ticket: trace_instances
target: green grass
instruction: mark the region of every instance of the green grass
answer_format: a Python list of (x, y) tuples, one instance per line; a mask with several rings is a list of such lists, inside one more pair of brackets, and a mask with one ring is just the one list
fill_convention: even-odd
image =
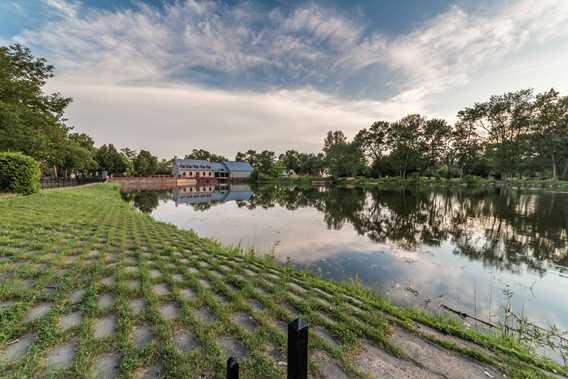
[[(0, 276), (5, 278), (0, 284), (0, 375), (4, 377), (80, 377), (94, 375), (103, 354), (113, 353), (119, 363), (118, 374), (123, 377), (136, 377), (143, 368), (158, 367), (163, 377), (223, 376), (228, 355), (221, 342), (227, 340), (249, 351), (241, 361), (241, 375), (245, 378), (265, 378), (284, 377), (286, 373), (278, 361), (286, 360), (286, 323), (298, 315), (305, 319), (313, 330), (316, 326), (326, 329), (338, 343), (334, 344), (316, 334), (310, 336), (310, 353), (325, 352), (351, 377), (362, 378), (367, 376), (352, 358), (362, 349), (362, 341), (369, 341), (393, 355), (412, 361), (414, 357), (390, 341), (391, 327), (396, 325), (456, 354), (500, 368), (509, 377), (543, 377), (545, 371), (568, 375), (568, 368), (531, 354), (513, 341), (467, 329), (457, 322), (394, 306), (375, 293), (359, 286), (332, 282), (279, 265), (270, 258), (259, 258), (199, 237), (195, 234), (155, 220), (137, 211), (121, 200), (116, 187), (108, 184), (89, 187), (46, 192), (24, 197), (0, 198)], [(76, 355), (68, 367), (47, 371), (47, 360), (54, 349), (69, 343)], [(475, 343), (484, 349), (471, 349), (444, 339), (425, 335), (416, 327), (419, 322), (440, 331)], [(1, 353), (25, 337), (32, 336), (33, 341), (26, 354), (17, 360), (2, 360)], [(189, 330), (197, 346), (189, 352), (181, 351), (176, 345), (174, 336)], [(96, 326), (103, 318), (116, 322), (114, 333), (101, 339), (95, 335)], [(144, 347), (138, 347), (133, 340), (135, 329), (146, 326), (153, 338)], [(61, 318), (75, 312), (82, 314), (81, 322), (63, 331), (59, 325)], [(25, 319), (31, 309), (42, 303), (51, 307), (43, 316), (31, 321)], [(177, 317), (169, 319), (161, 311), (165, 306), (176, 307)], [(145, 306), (139, 314), (130, 306), (134, 300), (143, 301)], [(252, 316), (252, 326), (235, 320), (236, 315)], [(309, 370), (317, 377), (319, 361), (312, 358)], [(207, 308), (215, 320), (205, 321), (199, 315)], [(168, 292), (160, 294), (153, 289), (163, 283)], [(105, 308), (99, 303), (103, 296), (113, 301)], [(72, 301), (79, 291), (84, 291), (81, 300)]]

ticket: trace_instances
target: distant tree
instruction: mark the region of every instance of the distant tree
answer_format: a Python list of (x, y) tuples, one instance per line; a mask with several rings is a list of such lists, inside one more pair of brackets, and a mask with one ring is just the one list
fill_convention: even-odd
[(300, 164), (300, 160), (302, 159), (301, 155), (302, 154), (295, 150), (287, 150), (284, 154), (280, 154), (279, 161), (283, 163), (284, 169), (291, 170), (297, 173), (301, 171)]
[(155, 174), (158, 169), (158, 159), (149, 152), (145, 150), (141, 150), (136, 157), (133, 162), (133, 168), (135, 176), (150, 176)]
[(456, 168), (456, 170), (459, 176), (472, 173), (472, 168), (476, 162), (482, 159), (482, 155), (484, 150), (484, 145), (483, 140), (474, 124), (466, 120), (460, 120), (455, 125), (450, 137), (449, 160), (451, 165)]
[(505, 177), (509, 177), (519, 171), (520, 162), (525, 158), (526, 142), (523, 138), (529, 130), (531, 124), (533, 107), (533, 94), (531, 89), (508, 93), (498, 96), (492, 96), (487, 102), (477, 103), (472, 107), (468, 107), (458, 113), (459, 122), (472, 124), (475, 128), (484, 132), (484, 136), (488, 145), (488, 150), (493, 158), (492, 163), (495, 170)]
[(246, 154), (241, 152), (237, 152), (236, 156), (235, 157), (235, 161), (242, 162), (246, 161)]
[(452, 133), (452, 128), (444, 119), (431, 119), (426, 120), (421, 131), (420, 140), (421, 145), (420, 147), (422, 171), (432, 174), (436, 171), (439, 166), (444, 165), (449, 166), (450, 150), (450, 140)]
[(101, 146), (97, 151), (95, 155), (95, 159), (101, 169), (107, 171), (108, 174), (113, 175), (121, 175), (125, 173), (128, 167), (128, 162), (126, 157), (120, 152), (115, 148), (113, 144)]
[(163, 159), (161, 159), (158, 163), (158, 167), (156, 173), (156, 174), (161, 175), (171, 175), (173, 166), (174, 159), (169, 160)]
[(88, 174), (93, 173), (98, 170), (99, 165), (95, 160), (91, 151), (88, 149), (77, 144), (67, 144), (64, 151), (61, 167), (64, 171), (65, 176), (72, 174)]
[(425, 119), (421, 116), (417, 114), (413, 114), (407, 116), (400, 120), (391, 124), (390, 131), (387, 140), (392, 150), (390, 156), (391, 162), (395, 164), (398, 168), (398, 175), (405, 178), (409, 172), (419, 170), (422, 164), (421, 158), (423, 150), (422, 136), (425, 123)]
[(213, 154), (203, 149), (193, 149), (191, 153), (185, 155), (185, 159), (208, 160), (206, 161), (215, 162), (222, 162), (227, 160), (224, 156)]
[(534, 119), (530, 126), (531, 132), (531, 145), (535, 152), (542, 162), (548, 165), (551, 169), (552, 178), (556, 180), (560, 176), (567, 179), (568, 173), (568, 96), (562, 97), (552, 88), (550, 91), (537, 95), (534, 107)]
[(364, 169), (364, 156), (361, 150), (357, 144), (348, 142), (347, 139), (341, 131), (329, 131), (324, 141), (325, 163), (332, 176), (341, 177), (355, 176), (358, 174)]
[(347, 143), (347, 139), (342, 131), (328, 131), (328, 132), (324, 140), (324, 147), (323, 149), (325, 153), (330, 147), (334, 145)]

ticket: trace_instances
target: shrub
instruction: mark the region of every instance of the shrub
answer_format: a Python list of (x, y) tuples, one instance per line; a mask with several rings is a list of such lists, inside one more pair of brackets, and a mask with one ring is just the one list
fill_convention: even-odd
[(21, 153), (15, 152), (0, 152), (0, 190), (24, 194), (29, 194), (38, 192), (39, 188), (40, 172), (38, 163), (32, 158)]

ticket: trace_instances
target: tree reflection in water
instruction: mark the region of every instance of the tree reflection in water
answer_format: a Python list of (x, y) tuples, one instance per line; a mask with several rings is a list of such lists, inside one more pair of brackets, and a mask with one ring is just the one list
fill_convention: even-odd
[[(323, 214), (323, 219), (328, 228), (338, 230), (348, 223), (359, 233), (378, 243), (391, 244), (408, 251), (418, 251), (422, 246), (437, 247), (449, 241), (454, 247), (454, 254), (481, 261), (484, 265), (518, 274), (525, 268), (543, 275), (551, 266), (562, 274), (568, 266), (568, 193), (530, 193), (504, 189), (484, 190), (428, 190), (408, 189), (388, 190), (353, 188), (268, 186), (255, 186), (248, 200), (236, 200), (238, 207), (243, 209), (270, 208), (278, 206), (291, 210), (308, 207), (316, 209)], [(175, 191), (145, 191), (123, 194), (124, 199), (132, 203), (143, 212), (149, 213), (159, 205), (159, 201), (175, 200)], [(223, 201), (208, 201), (186, 204), (201, 212)]]
[(250, 200), (239, 204), (243, 208), (253, 209), (257, 207), (269, 208), (277, 205), (292, 210), (304, 207), (313, 207), (320, 211), (328, 228), (340, 229), (347, 223), (352, 224), (356, 231), (376, 242), (393, 244), (408, 251), (414, 251), (421, 246), (436, 247), (448, 240), (455, 245), (454, 253), (473, 260), (482, 261), (485, 265), (512, 272), (520, 272), (523, 266), (542, 275), (552, 265), (562, 273), (568, 265), (568, 194), (558, 193), (525, 193), (513, 190), (498, 189), (492, 190), (430, 191), (402, 189), (398, 190), (366, 190), (358, 188), (320, 188), (272, 187), (256, 187)]

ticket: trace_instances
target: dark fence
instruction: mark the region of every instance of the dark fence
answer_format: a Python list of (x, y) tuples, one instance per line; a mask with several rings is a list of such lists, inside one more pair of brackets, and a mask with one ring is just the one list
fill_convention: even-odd
[[(287, 378), (288, 379), (307, 379), (308, 373), (308, 326), (306, 322), (300, 319), (296, 319), (288, 324)], [(227, 362), (227, 379), (239, 379), (239, 366), (238, 362), (234, 357), (230, 357)]]
[(42, 189), (75, 186), (92, 183), (103, 182), (106, 180), (103, 176), (80, 176), (76, 177), (40, 177), (40, 188)]

